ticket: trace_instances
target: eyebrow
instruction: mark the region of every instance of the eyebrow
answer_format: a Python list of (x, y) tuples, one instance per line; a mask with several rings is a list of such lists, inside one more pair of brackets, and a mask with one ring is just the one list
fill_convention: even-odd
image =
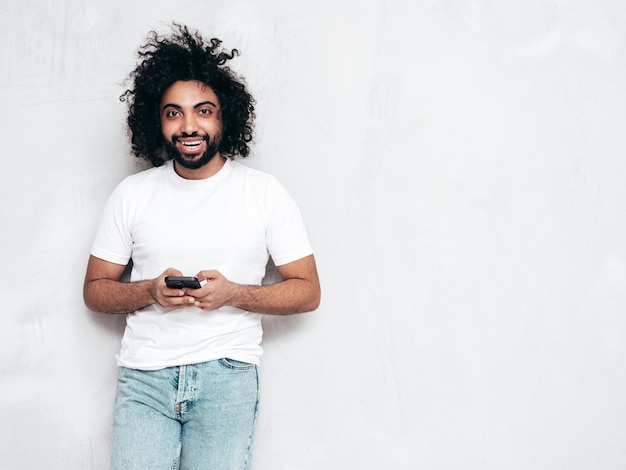
[[(207, 100), (196, 104), (192, 108), (197, 109), (208, 104), (216, 109), (218, 109), (217, 105), (211, 101)], [(169, 107), (179, 110), (183, 107), (179, 105), (174, 103), (169, 103), (164, 105), (163, 105), (161, 109), (163, 110)]]

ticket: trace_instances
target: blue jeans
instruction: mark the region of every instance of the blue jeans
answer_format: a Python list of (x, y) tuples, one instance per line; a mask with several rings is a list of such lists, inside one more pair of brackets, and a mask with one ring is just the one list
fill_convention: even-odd
[(256, 366), (228, 359), (221, 359), (204, 363), (147, 371), (120, 368), (115, 404), (112, 461), (111, 468), (115, 470), (199, 470), (203, 469), (220, 470), (249, 470), (258, 403), (258, 379)]

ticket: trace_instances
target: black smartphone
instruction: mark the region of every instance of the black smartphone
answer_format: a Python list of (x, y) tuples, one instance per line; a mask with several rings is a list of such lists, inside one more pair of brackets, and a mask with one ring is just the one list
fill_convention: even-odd
[(197, 278), (192, 276), (166, 276), (165, 281), (167, 287), (172, 288), (186, 288), (197, 289), (201, 287), (201, 285)]

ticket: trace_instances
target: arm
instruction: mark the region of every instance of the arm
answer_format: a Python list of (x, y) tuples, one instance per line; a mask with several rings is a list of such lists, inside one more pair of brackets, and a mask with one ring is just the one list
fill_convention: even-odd
[[(321, 295), (320, 286), (314, 256), (310, 255), (290, 263), (276, 267), (284, 280), (280, 282), (266, 286), (253, 286), (243, 285), (231, 282), (216, 270), (202, 271), (197, 275), (200, 280), (207, 280), (206, 285), (195, 291), (196, 300), (195, 305), (205, 310), (213, 310), (226, 305), (231, 306), (258, 313), (273, 314), (288, 314), (308, 312), (314, 310), (319, 306)], [(194, 295), (194, 291), (185, 289), (189, 295)]]
[(192, 305), (195, 299), (187, 295), (181, 289), (170, 289), (165, 286), (164, 278), (168, 275), (180, 275), (179, 271), (169, 268), (156, 279), (134, 282), (124, 282), (120, 281), (126, 266), (109, 262), (90, 255), (84, 283), (83, 294), (85, 305), (93, 311), (109, 313), (130, 313), (150, 305), (157, 303), (166, 308), (174, 308)]

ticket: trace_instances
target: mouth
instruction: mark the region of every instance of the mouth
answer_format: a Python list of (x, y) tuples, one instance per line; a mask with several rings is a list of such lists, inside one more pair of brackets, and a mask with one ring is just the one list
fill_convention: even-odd
[(203, 144), (205, 143), (205, 139), (201, 138), (185, 139), (184, 141), (182, 138), (174, 139), (175, 144), (179, 149), (180, 152), (188, 155), (191, 154), (197, 154), (203, 151)]

